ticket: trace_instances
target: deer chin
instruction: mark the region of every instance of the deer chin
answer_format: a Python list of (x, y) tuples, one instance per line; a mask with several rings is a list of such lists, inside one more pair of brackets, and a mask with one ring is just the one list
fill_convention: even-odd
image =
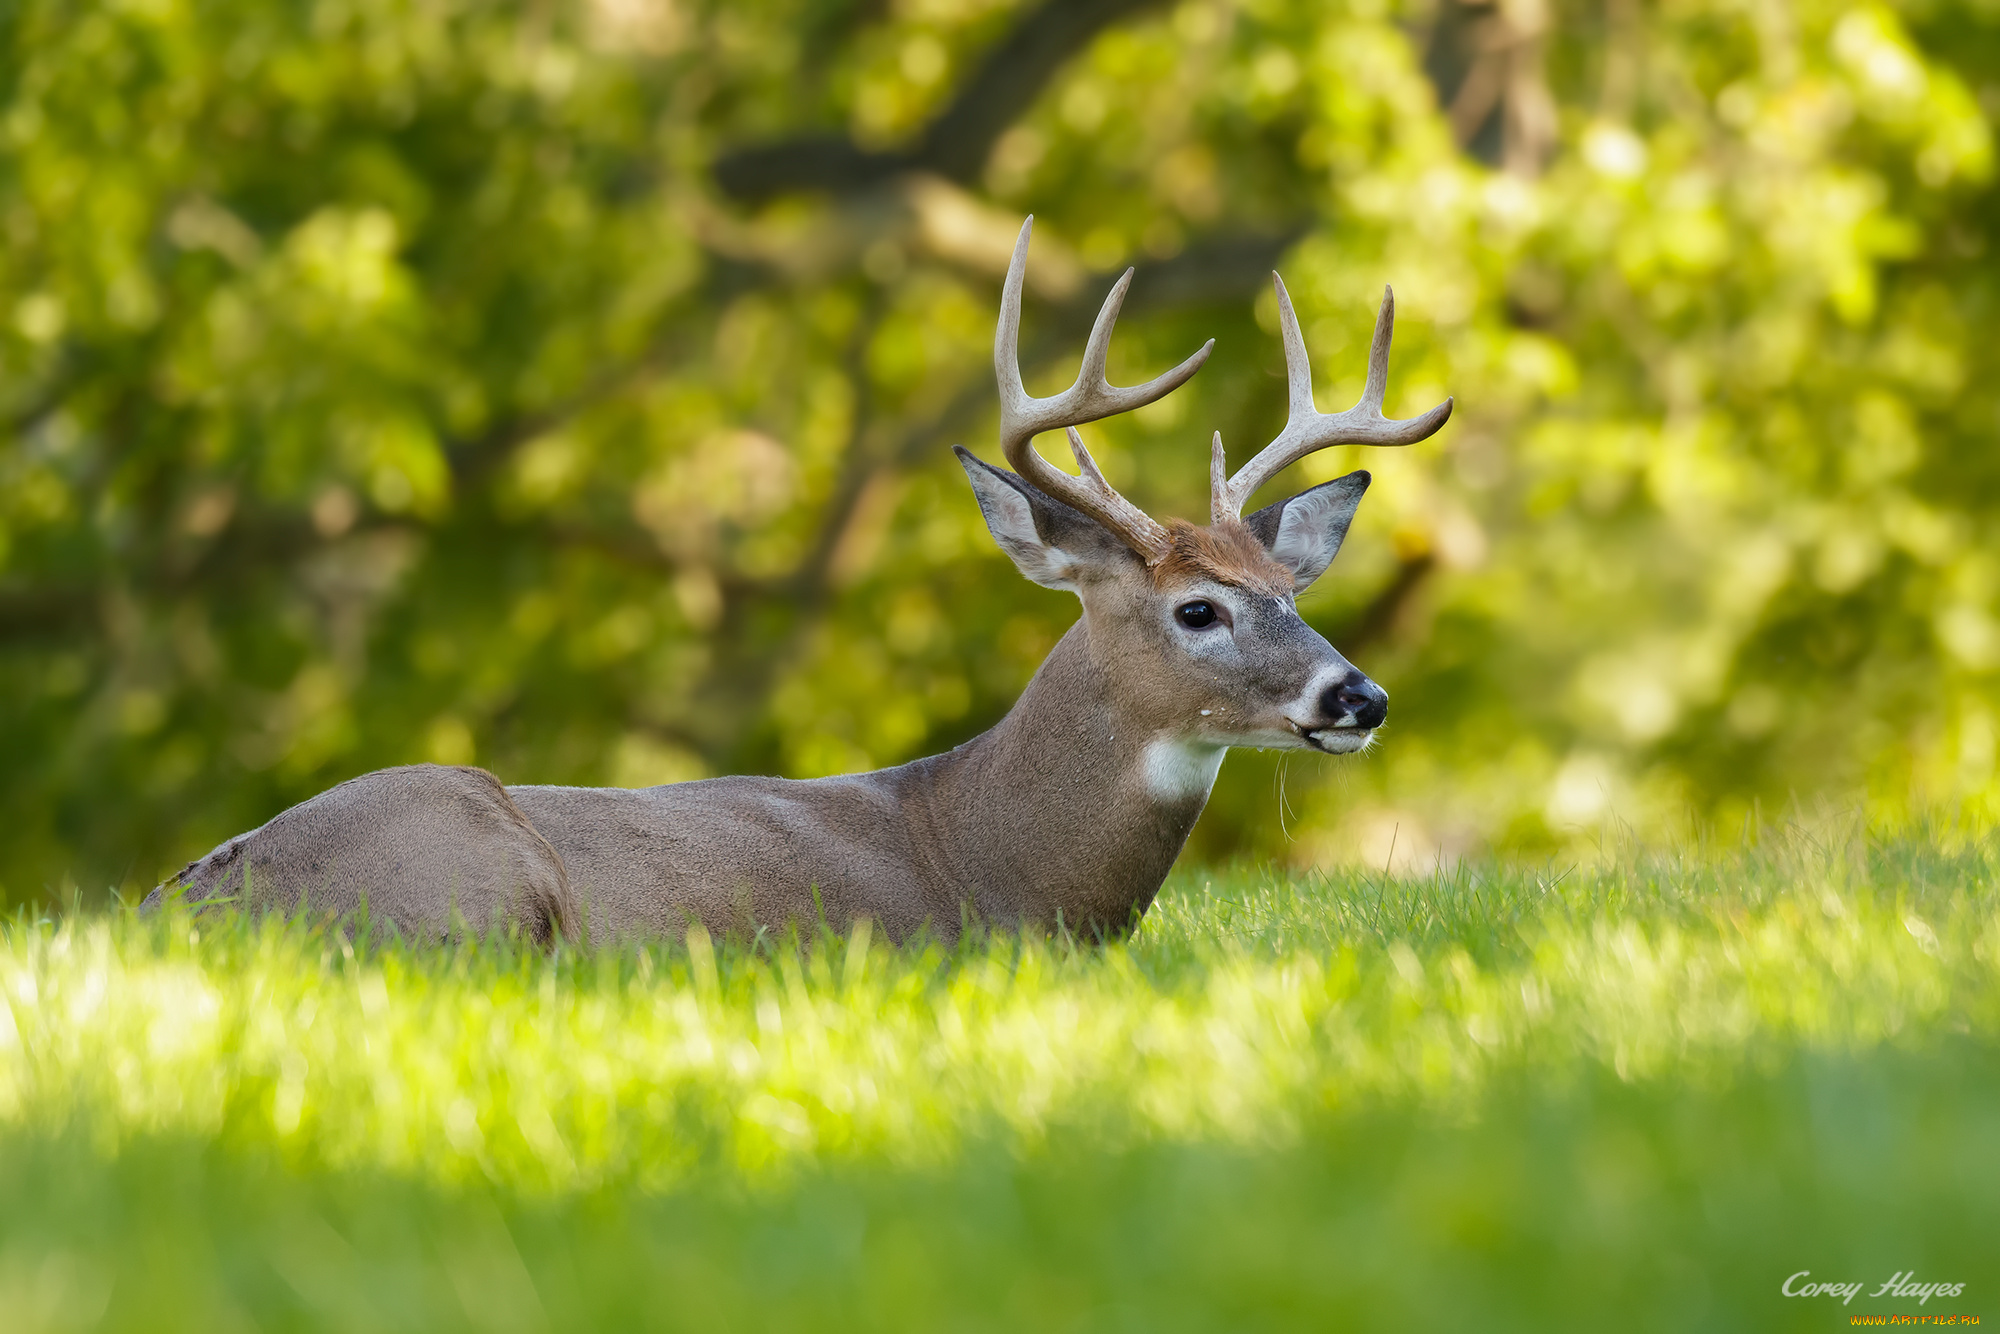
[(1338, 728), (1329, 727), (1300, 731), (1299, 735), (1310, 748), (1329, 754), (1351, 754), (1365, 750), (1371, 746), (1375, 737), (1375, 729)]

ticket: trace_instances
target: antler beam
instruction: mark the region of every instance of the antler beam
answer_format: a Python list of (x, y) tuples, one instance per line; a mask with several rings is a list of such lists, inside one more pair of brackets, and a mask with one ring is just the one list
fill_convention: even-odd
[(1251, 495), (1285, 467), (1318, 450), (1341, 444), (1400, 446), (1422, 441), (1442, 427), (1451, 415), (1454, 400), (1450, 398), (1424, 414), (1413, 419), (1387, 419), (1382, 413), (1394, 319), (1394, 293), (1386, 287), (1374, 334), (1366, 383), (1359, 403), (1344, 412), (1323, 415), (1315, 409), (1310, 362), (1289, 295), (1281, 278), (1273, 273), (1287, 366), (1290, 404), (1287, 424), (1280, 434), (1232, 477), (1228, 478), (1220, 434), (1213, 439), (1211, 467), (1211, 514), (1213, 523), (1237, 518)]
[[(1076, 381), (1061, 393), (1044, 399), (1025, 392), (1017, 356), (1023, 283), (1033, 218), (1030, 214), (1021, 229), (1006, 278), (994, 346), (994, 361), (1001, 408), (1000, 436), (1003, 453), (1018, 475), (1046, 494), (1094, 518), (1150, 564), (1163, 558), (1169, 546), (1166, 529), (1110, 487), (1073, 427), (1150, 404), (1182, 385), (1202, 367), (1215, 345), (1212, 339), (1184, 362), (1143, 385), (1128, 387), (1109, 386), (1105, 373), (1110, 337), (1134, 272), (1129, 268), (1108, 294), (1093, 326)], [(1031, 445), (1036, 433), (1065, 427), (1081, 476), (1073, 477), (1050, 465)]]

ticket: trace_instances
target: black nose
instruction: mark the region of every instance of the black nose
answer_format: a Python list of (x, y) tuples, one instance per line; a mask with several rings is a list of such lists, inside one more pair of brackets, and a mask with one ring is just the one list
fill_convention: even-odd
[(1359, 672), (1355, 671), (1324, 692), (1320, 704), (1322, 713), (1337, 722), (1351, 716), (1356, 726), (1362, 729), (1373, 729), (1385, 722), (1388, 702), (1385, 690)]

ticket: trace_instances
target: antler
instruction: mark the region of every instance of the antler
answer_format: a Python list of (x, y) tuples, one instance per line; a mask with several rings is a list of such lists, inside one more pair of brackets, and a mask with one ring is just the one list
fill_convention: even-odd
[[(1115, 491), (1105, 479), (1073, 427), (1155, 402), (1187, 381), (1204, 364), (1214, 345), (1212, 339), (1186, 361), (1143, 385), (1119, 388), (1107, 384), (1105, 370), (1111, 334), (1134, 272), (1129, 267), (1105, 299), (1089, 337), (1078, 376), (1070, 388), (1052, 397), (1036, 398), (1025, 393), (1019, 366), (1018, 345), (1023, 280), (1033, 218), (1030, 214), (1021, 229), (1007, 275), (995, 339), (994, 360), (1001, 407), (1000, 437), (1003, 453), (1018, 474), (1046, 494), (1094, 518), (1151, 565), (1161, 559), (1169, 548), (1166, 529)], [(1031, 445), (1034, 434), (1064, 426), (1081, 474), (1075, 478), (1051, 466)]]
[(1251, 495), (1278, 472), (1307, 455), (1329, 446), (1353, 443), (1396, 447), (1421, 441), (1437, 431), (1450, 416), (1454, 400), (1449, 398), (1422, 416), (1405, 420), (1387, 419), (1382, 413), (1394, 316), (1394, 294), (1387, 286), (1374, 333), (1367, 378), (1360, 401), (1351, 410), (1325, 415), (1315, 410), (1310, 362), (1289, 296), (1280, 276), (1273, 273), (1288, 373), (1290, 405), (1287, 424), (1280, 434), (1233, 477), (1228, 479), (1220, 433), (1214, 435), (1211, 466), (1211, 510), (1213, 523), (1236, 518)]

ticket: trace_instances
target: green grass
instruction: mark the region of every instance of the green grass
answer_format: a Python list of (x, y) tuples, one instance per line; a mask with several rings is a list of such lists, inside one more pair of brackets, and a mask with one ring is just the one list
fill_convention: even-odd
[[(291, 922), (82, 914), (0, 926), (0, 1313), (5, 1329), (1016, 1329), (1415, 1328), (1826, 1329), (1864, 1311), (2000, 1314), (2000, 840), (1950, 831), (1823, 843), (1798, 833), (1746, 852), (1623, 857), (1600, 869), (1472, 867), (1409, 883), (1360, 874), (1295, 880), (1249, 870), (1181, 875), (1130, 942), (1105, 948), (993, 936), (951, 950), (832, 939), (538, 956), (498, 940), (427, 952)], [(1798, 1270), (1868, 1285), (1852, 1304), (1780, 1297), (1780, 1283)], [(1877, 1283), (1912, 1268), (1922, 1281), (1967, 1282), (1960, 1298), (1869, 1299)]]

